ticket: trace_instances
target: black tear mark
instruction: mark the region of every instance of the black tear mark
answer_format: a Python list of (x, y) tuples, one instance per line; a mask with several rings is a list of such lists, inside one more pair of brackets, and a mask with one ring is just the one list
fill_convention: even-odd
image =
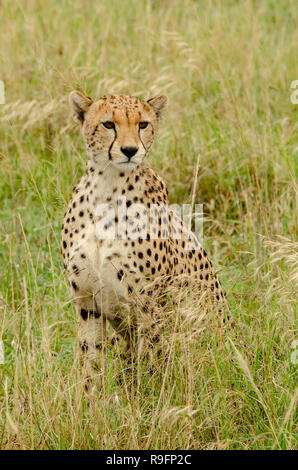
[(108, 152), (110, 162), (112, 160), (111, 151), (112, 148), (114, 144), (117, 137), (116, 127), (115, 129), (114, 127), (115, 135), (114, 140), (112, 142), (110, 146)]
[(138, 130), (139, 139), (145, 151), (145, 157), (147, 154), (147, 150), (141, 138), (140, 133), (140, 127)]

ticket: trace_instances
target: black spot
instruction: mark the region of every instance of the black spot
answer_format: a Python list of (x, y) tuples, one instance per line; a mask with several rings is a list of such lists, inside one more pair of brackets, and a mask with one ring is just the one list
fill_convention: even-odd
[(67, 244), (64, 240), (63, 242), (63, 248), (66, 249), (67, 248)]
[(88, 345), (86, 341), (82, 342), (84, 343), (80, 343), (80, 347), (83, 352), (86, 352), (88, 349)]
[(75, 274), (78, 275), (79, 274), (79, 270), (77, 266), (75, 265), (72, 266), (72, 267)]
[(98, 125), (96, 125), (93, 132), (92, 131), (92, 136), (94, 136), (98, 129)]
[(99, 318), (100, 316), (101, 315), (97, 312), (93, 311), (92, 310), (88, 311), (84, 309), (81, 309), (81, 313), (80, 311), (81, 316), (85, 321), (89, 318), (95, 317), (93, 318)]
[(88, 316), (88, 311), (84, 309), (81, 309), (80, 313), (82, 318), (84, 319), (82, 320), (87, 320)]
[(80, 217), (83, 217), (84, 216), (84, 212), (82, 211), (80, 211), (79, 214)]
[(77, 284), (73, 281), (72, 282), (72, 286), (75, 291), (78, 290)]

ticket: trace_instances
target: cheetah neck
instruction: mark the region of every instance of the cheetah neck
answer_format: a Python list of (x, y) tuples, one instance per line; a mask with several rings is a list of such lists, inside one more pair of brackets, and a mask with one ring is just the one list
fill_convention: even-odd
[(118, 198), (122, 193), (122, 191), (126, 184), (129, 178), (135, 171), (139, 171), (139, 167), (132, 169), (124, 169), (122, 170), (115, 167), (111, 164), (106, 163), (101, 165), (95, 164), (93, 162), (89, 161), (87, 165), (85, 184), (85, 188), (88, 189), (89, 195), (92, 202), (96, 202), (98, 203), (104, 201)]

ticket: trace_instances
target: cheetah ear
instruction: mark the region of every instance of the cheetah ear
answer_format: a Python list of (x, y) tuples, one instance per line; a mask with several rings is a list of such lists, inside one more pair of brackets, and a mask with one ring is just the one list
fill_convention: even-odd
[(161, 117), (163, 113), (166, 108), (168, 99), (167, 96), (163, 95), (161, 95), (148, 100), (147, 102), (152, 106), (158, 119), (161, 118)]
[(89, 108), (93, 102), (91, 98), (88, 97), (79, 91), (75, 91), (77, 90), (71, 92), (69, 96), (69, 100), (71, 107), (73, 111), (73, 116), (76, 122), (77, 122), (81, 125), (82, 125), (84, 121), (84, 117), (86, 112)]

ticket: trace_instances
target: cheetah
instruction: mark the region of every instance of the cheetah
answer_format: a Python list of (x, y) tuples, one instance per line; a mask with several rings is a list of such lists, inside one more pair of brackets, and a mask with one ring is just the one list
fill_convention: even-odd
[(152, 296), (156, 294), (162, 306), (167, 302), (166, 290), (169, 285), (187, 286), (190, 279), (195, 283), (195, 291), (202, 294), (207, 292), (215, 309), (223, 314), (228, 309), (224, 293), (207, 254), (192, 232), (184, 233), (182, 220), (169, 209), (167, 188), (163, 180), (151, 169), (143, 165), (152, 145), (162, 115), (167, 105), (167, 97), (163, 95), (144, 101), (134, 96), (118, 95), (107, 95), (95, 101), (78, 91), (72, 91), (69, 99), (74, 119), (80, 126), (87, 152), (87, 170), (75, 187), (63, 221), (61, 247), (64, 264), (78, 318), (78, 336), (80, 348), (89, 377), (98, 365), (100, 352), (107, 339), (107, 321), (125, 342), (127, 351), (131, 349), (133, 332), (138, 331), (138, 311), (146, 312)]

